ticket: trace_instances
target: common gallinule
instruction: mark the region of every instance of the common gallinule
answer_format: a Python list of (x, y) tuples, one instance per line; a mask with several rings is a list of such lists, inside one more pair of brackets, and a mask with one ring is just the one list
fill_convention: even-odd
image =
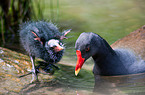
[(75, 70), (75, 75), (77, 76), (82, 66), (87, 59), (91, 57), (93, 58), (95, 64), (94, 65), (93, 71), (94, 75), (109, 75), (107, 76), (114, 75), (122, 75), (140, 73), (145, 72), (145, 26), (144, 26), (139, 29), (131, 33), (125, 37), (117, 41), (113, 44), (110, 46), (107, 42), (107, 41), (97, 34), (91, 32), (87, 33), (82, 33), (77, 40), (75, 44), (75, 46), (77, 57), (77, 62)]

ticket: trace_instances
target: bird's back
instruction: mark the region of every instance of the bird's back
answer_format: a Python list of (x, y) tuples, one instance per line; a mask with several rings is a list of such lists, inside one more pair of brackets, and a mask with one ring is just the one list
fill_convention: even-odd
[(31, 33), (31, 31), (32, 31), (36, 33), (38, 36), (39, 34), (40, 39), (42, 37), (44, 37), (45, 40), (48, 40), (57, 36), (57, 35), (61, 35), (61, 34), (58, 30), (58, 29), (55, 25), (50, 22), (49, 23), (44, 21), (33, 22), (31, 21), (29, 22), (23, 23), (20, 28), (20, 37), (26, 37), (24, 36)]
[(141, 27), (141, 28), (136, 30), (136, 31), (133, 32), (121, 39), (112, 44), (111, 46), (113, 49), (117, 49), (121, 48), (124, 49), (128, 49), (134, 53), (135, 53), (135, 55), (139, 56), (143, 59), (145, 60), (145, 26)]

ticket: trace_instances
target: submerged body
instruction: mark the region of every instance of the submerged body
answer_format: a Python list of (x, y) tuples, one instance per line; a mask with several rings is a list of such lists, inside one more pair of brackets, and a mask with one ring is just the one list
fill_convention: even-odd
[[(121, 41), (123, 42), (122, 40), (127, 43), (128, 41), (128, 45), (127, 44), (123, 46), (123, 45), (120, 46), (119, 44), (115, 47), (116, 42), (113, 46), (114, 48), (111, 47), (103, 38), (96, 34), (91, 32), (89, 33), (82, 33), (79, 37), (76, 42), (75, 47), (77, 51), (77, 58), (78, 58), (75, 71), (76, 76), (79, 72), (79, 71), (86, 60), (90, 57), (91, 57), (94, 59), (94, 63), (95, 62), (93, 71), (94, 75), (116, 75), (122, 75), (140, 73), (145, 72), (145, 56), (143, 56), (145, 53), (145, 32), (144, 27), (141, 27), (142, 31), (134, 32), (128, 36), (123, 39), (122, 39), (119, 41), (121, 45)], [(135, 45), (129, 45), (131, 42), (130, 39), (132, 39), (136, 39), (131, 41), (135, 41), (131, 43), (139, 43)], [(136, 46), (138, 49), (138, 51), (134, 50), (135, 49)], [(135, 37), (131, 35), (138, 35), (136, 36)], [(140, 38), (140, 40), (142, 41), (138, 42)], [(132, 37), (130, 38), (129, 40), (129, 37)], [(133, 47), (134, 49), (132, 49)]]
[[(137, 56), (129, 50), (125, 49), (123, 49), (119, 48), (121, 49), (116, 49), (114, 50), (114, 54), (107, 55), (106, 57), (101, 60), (101, 62), (96, 59), (96, 56), (93, 56), (94, 62), (98, 64), (96, 65), (95, 63), (94, 67), (93, 72), (95, 75), (101, 74), (99, 75), (121, 75), (132, 74), (141, 73), (145, 72), (145, 62), (141, 57)], [(99, 70), (97, 70), (98, 68), (99, 66)]]

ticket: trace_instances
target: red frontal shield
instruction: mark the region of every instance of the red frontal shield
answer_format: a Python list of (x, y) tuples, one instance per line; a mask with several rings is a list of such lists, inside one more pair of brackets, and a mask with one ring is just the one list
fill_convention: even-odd
[(77, 61), (77, 62), (75, 70), (75, 75), (77, 76), (85, 60), (85, 58), (82, 58), (81, 51), (77, 50), (76, 49)]

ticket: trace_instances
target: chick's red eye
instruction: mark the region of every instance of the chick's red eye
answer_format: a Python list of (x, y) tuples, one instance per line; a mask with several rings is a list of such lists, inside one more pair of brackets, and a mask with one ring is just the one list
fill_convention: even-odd
[(89, 51), (90, 48), (86, 48), (86, 51)]

